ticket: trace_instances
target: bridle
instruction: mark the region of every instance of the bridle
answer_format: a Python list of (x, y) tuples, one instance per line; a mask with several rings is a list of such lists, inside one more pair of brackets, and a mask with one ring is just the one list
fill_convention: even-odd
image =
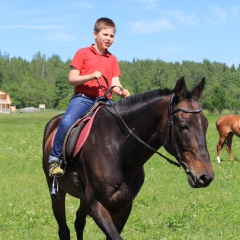
[(177, 160), (180, 164), (182, 166), (185, 168), (186, 172), (190, 172), (190, 171), (186, 163), (183, 161), (177, 145), (175, 136), (174, 129), (173, 115), (178, 112), (191, 113), (197, 114), (201, 112), (202, 110), (202, 108), (196, 109), (197, 110), (182, 108), (177, 108), (173, 110), (173, 106), (172, 102), (175, 95), (175, 93), (174, 92), (171, 96), (169, 103), (168, 110), (168, 121), (166, 135), (165, 141), (163, 145), (165, 147), (169, 147), (170, 145), (169, 135), (170, 136), (171, 136), (172, 143), (171, 145), (175, 150), (176, 154), (176, 158)]
[(122, 91), (122, 88), (118, 86), (113, 86), (110, 88), (108, 88), (108, 81), (106, 77), (102, 75), (107, 84), (107, 91), (105, 92), (97, 79), (97, 81), (104, 94), (105, 98), (109, 101), (114, 110), (126, 128), (128, 132), (127, 139), (131, 136), (135, 138), (136, 140), (155, 153), (162, 157), (170, 163), (180, 168), (183, 167), (187, 173), (191, 173), (187, 164), (183, 161), (177, 145), (175, 136), (174, 129), (173, 115), (178, 112), (191, 113), (197, 114), (201, 112), (202, 108), (197, 109), (193, 109), (179, 108), (173, 109), (173, 99), (175, 95), (175, 92), (171, 95), (168, 107), (168, 121), (167, 126), (166, 137), (163, 145), (162, 146), (166, 148), (170, 146), (170, 141), (169, 136), (171, 136), (171, 145), (175, 150), (178, 163), (170, 159), (162, 154), (145, 142), (138, 137), (134, 132), (135, 129), (130, 129), (120, 115), (116, 109), (111, 101), (109, 100), (108, 95), (112, 90), (115, 87), (119, 87)]

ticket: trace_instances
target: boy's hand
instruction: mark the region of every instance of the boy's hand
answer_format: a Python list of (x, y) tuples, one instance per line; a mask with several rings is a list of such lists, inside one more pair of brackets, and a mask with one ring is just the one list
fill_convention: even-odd
[(122, 89), (124, 90), (120, 90), (120, 96), (126, 98), (124, 97), (129, 97), (130, 96), (130, 92), (126, 89)]
[(102, 75), (102, 73), (98, 71), (93, 72), (90, 76), (90, 80), (92, 80), (100, 78)]

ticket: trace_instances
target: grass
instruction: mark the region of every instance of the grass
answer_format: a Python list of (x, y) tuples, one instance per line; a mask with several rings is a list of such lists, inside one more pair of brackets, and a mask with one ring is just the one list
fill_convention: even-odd
[[(188, 185), (186, 176), (182, 171), (168, 163), (156, 154), (145, 164), (146, 178), (142, 189), (134, 202), (133, 209), (128, 221), (122, 233), (123, 239), (138, 240), (177, 240), (181, 239), (190, 240), (235, 240), (239, 239), (240, 233), (239, 201), (240, 191), (240, 164), (231, 162), (226, 151), (222, 149), (221, 158), (223, 162), (219, 165), (216, 161), (216, 146), (218, 139), (218, 134), (215, 127), (215, 120), (220, 116), (215, 114), (207, 114), (209, 125), (207, 136), (208, 147), (215, 174), (215, 179), (209, 187), (204, 189), (193, 189)], [(42, 139), (44, 127), (48, 120), (59, 112), (46, 112), (0, 115), (0, 160), (1, 164), (0, 179), (0, 239), (22, 239), (27, 240), (58, 239), (57, 230), (57, 225), (52, 213), (50, 199), (41, 165), (42, 149)], [(75, 214), (79, 203), (77, 199), (67, 196), (67, 217), (73, 240), (75, 240), (74, 226)], [(86, 240), (103, 240), (104, 236), (90, 217), (88, 217), (84, 236)], [(233, 154), (240, 163), (240, 138), (234, 137), (233, 142)], [(162, 148), (160, 151), (170, 157)]]

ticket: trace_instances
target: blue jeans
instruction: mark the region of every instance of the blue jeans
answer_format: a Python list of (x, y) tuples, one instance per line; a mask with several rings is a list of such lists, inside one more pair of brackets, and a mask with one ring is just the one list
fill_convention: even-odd
[[(56, 133), (48, 162), (50, 163), (53, 161), (57, 161), (61, 158), (63, 145), (65, 137), (67, 133), (71, 126), (89, 110), (99, 99), (102, 99), (99, 97), (88, 97), (83, 94), (75, 94), (71, 99), (68, 107), (59, 125)], [(106, 104), (110, 104), (109, 100), (108, 102), (107, 100)]]

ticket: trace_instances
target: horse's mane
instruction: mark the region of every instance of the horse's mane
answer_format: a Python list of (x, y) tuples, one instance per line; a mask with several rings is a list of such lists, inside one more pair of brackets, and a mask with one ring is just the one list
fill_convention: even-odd
[(115, 102), (115, 106), (119, 111), (129, 109), (134, 110), (134, 108), (139, 108), (137, 107), (142, 106), (151, 101), (155, 100), (156, 98), (160, 98), (170, 94), (174, 92), (174, 90), (171, 90), (167, 88), (165, 89), (161, 89), (151, 90), (141, 93), (133, 95), (127, 98), (123, 98), (116, 103)]
[[(176, 90), (172, 89), (164, 88), (166, 89), (161, 89), (151, 90), (141, 93), (136, 94), (131, 96), (127, 98), (123, 98), (114, 104), (116, 109), (118, 109), (118, 111), (124, 111), (124, 112), (128, 110), (132, 111), (133, 110), (139, 108), (139, 106), (142, 106), (158, 98), (159, 99), (171, 94)], [(191, 99), (192, 98), (192, 94), (190, 91), (186, 90), (185, 94), (185, 98)]]

